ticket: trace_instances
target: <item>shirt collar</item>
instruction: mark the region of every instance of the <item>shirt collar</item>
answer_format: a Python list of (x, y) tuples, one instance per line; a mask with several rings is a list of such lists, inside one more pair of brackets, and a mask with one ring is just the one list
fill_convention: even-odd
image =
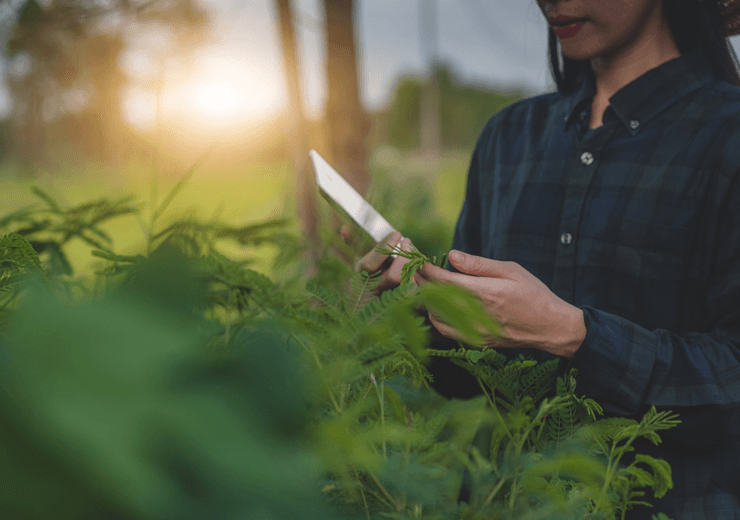
[[(651, 120), (680, 99), (701, 87), (715, 80), (715, 76), (706, 64), (700, 49), (696, 48), (647, 72), (622, 88), (609, 99), (610, 106), (617, 117), (631, 134), (635, 135)], [(567, 97), (565, 125), (566, 129), (586, 102), (591, 102), (595, 93), (595, 81), (593, 72), (589, 71), (576, 90)]]

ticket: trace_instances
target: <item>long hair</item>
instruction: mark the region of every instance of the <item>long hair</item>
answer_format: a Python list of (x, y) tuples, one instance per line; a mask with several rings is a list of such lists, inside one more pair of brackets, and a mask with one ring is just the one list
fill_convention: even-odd
[[(737, 56), (724, 33), (724, 20), (720, 11), (718, 0), (664, 0), (663, 7), (668, 23), (680, 52), (683, 54), (697, 47), (701, 48), (706, 61), (719, 79), (740, 86), (739, 64)], [(559, 41), (553, 30), (549, 27), (549, 57), (551, 74), (560, 92), (572, 92), (579, 83), (583, 75), (592, 73), (589, 61), (574, 61), (562, 54)]]

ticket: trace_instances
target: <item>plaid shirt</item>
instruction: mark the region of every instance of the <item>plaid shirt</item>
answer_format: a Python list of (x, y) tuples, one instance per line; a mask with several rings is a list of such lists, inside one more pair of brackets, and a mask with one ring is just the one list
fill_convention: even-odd
[(453, 248), (488, 258), (515, 261), (548, 285), (557, 296), (583, 310), (588, 335), (573, 359), (561, 363), (563, 369), (578, 368), (578, 391), (597, 400), (608, 414), (639, 419), (651, 405), (679, 413), (682, 425), (660, 433), (664, 442), (656, 447), (649, 443), (636, 444), (637, 451), (666, 459), (672, 467), (675, 487), (652, 508), (637, 506), (627, 518), (647, 518), (662, 511), (675, 519), (740, 519), (740, 88), (715, 79), (697, 49), (648, 72), (612, 96), (600, 128), (589, 129), (594, 84), (592, 75), (572, 94), (551, 93), (512, 104), (491, 119), (480, 136), (470, 166), (466, 198), (456, 229)]

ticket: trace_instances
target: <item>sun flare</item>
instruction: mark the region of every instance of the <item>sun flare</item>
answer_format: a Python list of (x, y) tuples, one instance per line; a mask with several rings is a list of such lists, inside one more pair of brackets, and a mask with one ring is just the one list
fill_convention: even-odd
[[(185, 75), (174, 69), (168, 76), (161, 98), (161, 123), (172, 131), (191, 133), (203, 136), (233, 132), (238, 128), (274, 117), (280, 110), (285, 101), (280, 68), (266, 56), (256, 55), (235, 55), (219, 48), (212, 48), (201, 52), (194, 67)], [(138, 128), (151, 130), (156, 128), (158, 105), (156, 92), (140, 88), (130, 88), (124, 103), (126, 121)]]
[(221, 121), (231, 118), (244, 110), (245, 100), (240, 94), (239, 90), (236, 85), (225, 80), (219, 80), (210, 82), (204, 79), (201, 83), (195, 83), (189, 89), (187, 98), (193, 110), (206, 119), (214, 121)]

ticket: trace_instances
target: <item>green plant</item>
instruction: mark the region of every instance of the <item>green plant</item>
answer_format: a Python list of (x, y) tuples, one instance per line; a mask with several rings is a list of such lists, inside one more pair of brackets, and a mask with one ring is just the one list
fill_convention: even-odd
[[(672, 485), (667, 463), (638, 454), (629, 466), (620, 462), (638, 436), (660, 443), (659, 431), (676, 425), (676, 415), (652, 410), (641, 421), (602, 419), (599, 404), (576, 393), (576, 372), (558, 376), (556, 362), (537, 363), (525, 357), (509, 360), (498, 351), (461, 345), (457, 350), (429, 349), (429, 325), (416, 309), (426, 306), (471, 338), (499, 330), (474, 297), (459, 289), (431, 286), (418, 290), (407, 282), (377, 298), (370, 297), (380, 277), (338, 269), (298, 284), (270, 278), (219, 252), (219, 243), (295, 245), (279, 221), (237, 226), (184, 219), (146, 238), (150, 248), (146, 255), (119, 255), (95, 239), (93, 255), (109, 264), (96, 275), (111, 281), (78, 302), (68, 297), (69, 279), (47, 268), (33, 247), (36, 230), (52, 231), (43, 256), (56, 249), (63, 254), (71, 236), (97, 235), (74, 221), (93, 225), (139, 209), (107, 203), (81, 206), (71, 212), (58, 206), (51, 214), (20, 211), (0, 221), (25, 233), (9, 234), (0, 241), (0, 294), (8, 341), (0, 344), (0, 354), (11, 361), (1, 379), (0, 416), (6, 426), (0, 448), (19, 483), (3, 496), (1, 512), (42, 519), (55, 502), (67, 505), (55, 518), (74, 518), (103, 511), (134, 518), (191, 517), (220, 513), (227, 519), (251, 511), (250, 500), (277, 517), (296, 517), (303, 502), (318, 516), (448, 519), (509, 518), (614, 518), (643, 503), (645, 487), (662, 496)], [(430, 389), (427, 363), (432, 356), (448, 358), (477, 377), (483, 395), (468, 401), (446, 401)], [(420, 252), (391, 251), (409, 257), (406, 281), (429, 259)], [(470, 475), (470, 500), (457, 504), (464, 472)], [(48, 500), (37, 501), (39, 482), (47, 484)], [(301, 467), (311, 469), (305, 479), (287, 478)], [(35, 274), (53, 283), (31, 284)], [(140, 439), (160, 439), (153, 445), (139, 445)], [(46, 449), (62, 442), (69, 450)], [(43, 476), (34, 468), (53, 468)]]
[(401, 276), (402, 283), (410, 283), (416, 271), (421, 268), (427, 263), (431, 263), (439, 267), (445, 267), (447, 260), (447, 254), (443, 255), (438, 263), (436, 255), (431, 259), (417, 249), (413, 249), (409, 251), (402, 250), (399, 246), (390, 249), (386, 248), (376, 248), (376, 251), (382, 254), (390, 255), (394, 254), (411, 260), (403, 266)]

